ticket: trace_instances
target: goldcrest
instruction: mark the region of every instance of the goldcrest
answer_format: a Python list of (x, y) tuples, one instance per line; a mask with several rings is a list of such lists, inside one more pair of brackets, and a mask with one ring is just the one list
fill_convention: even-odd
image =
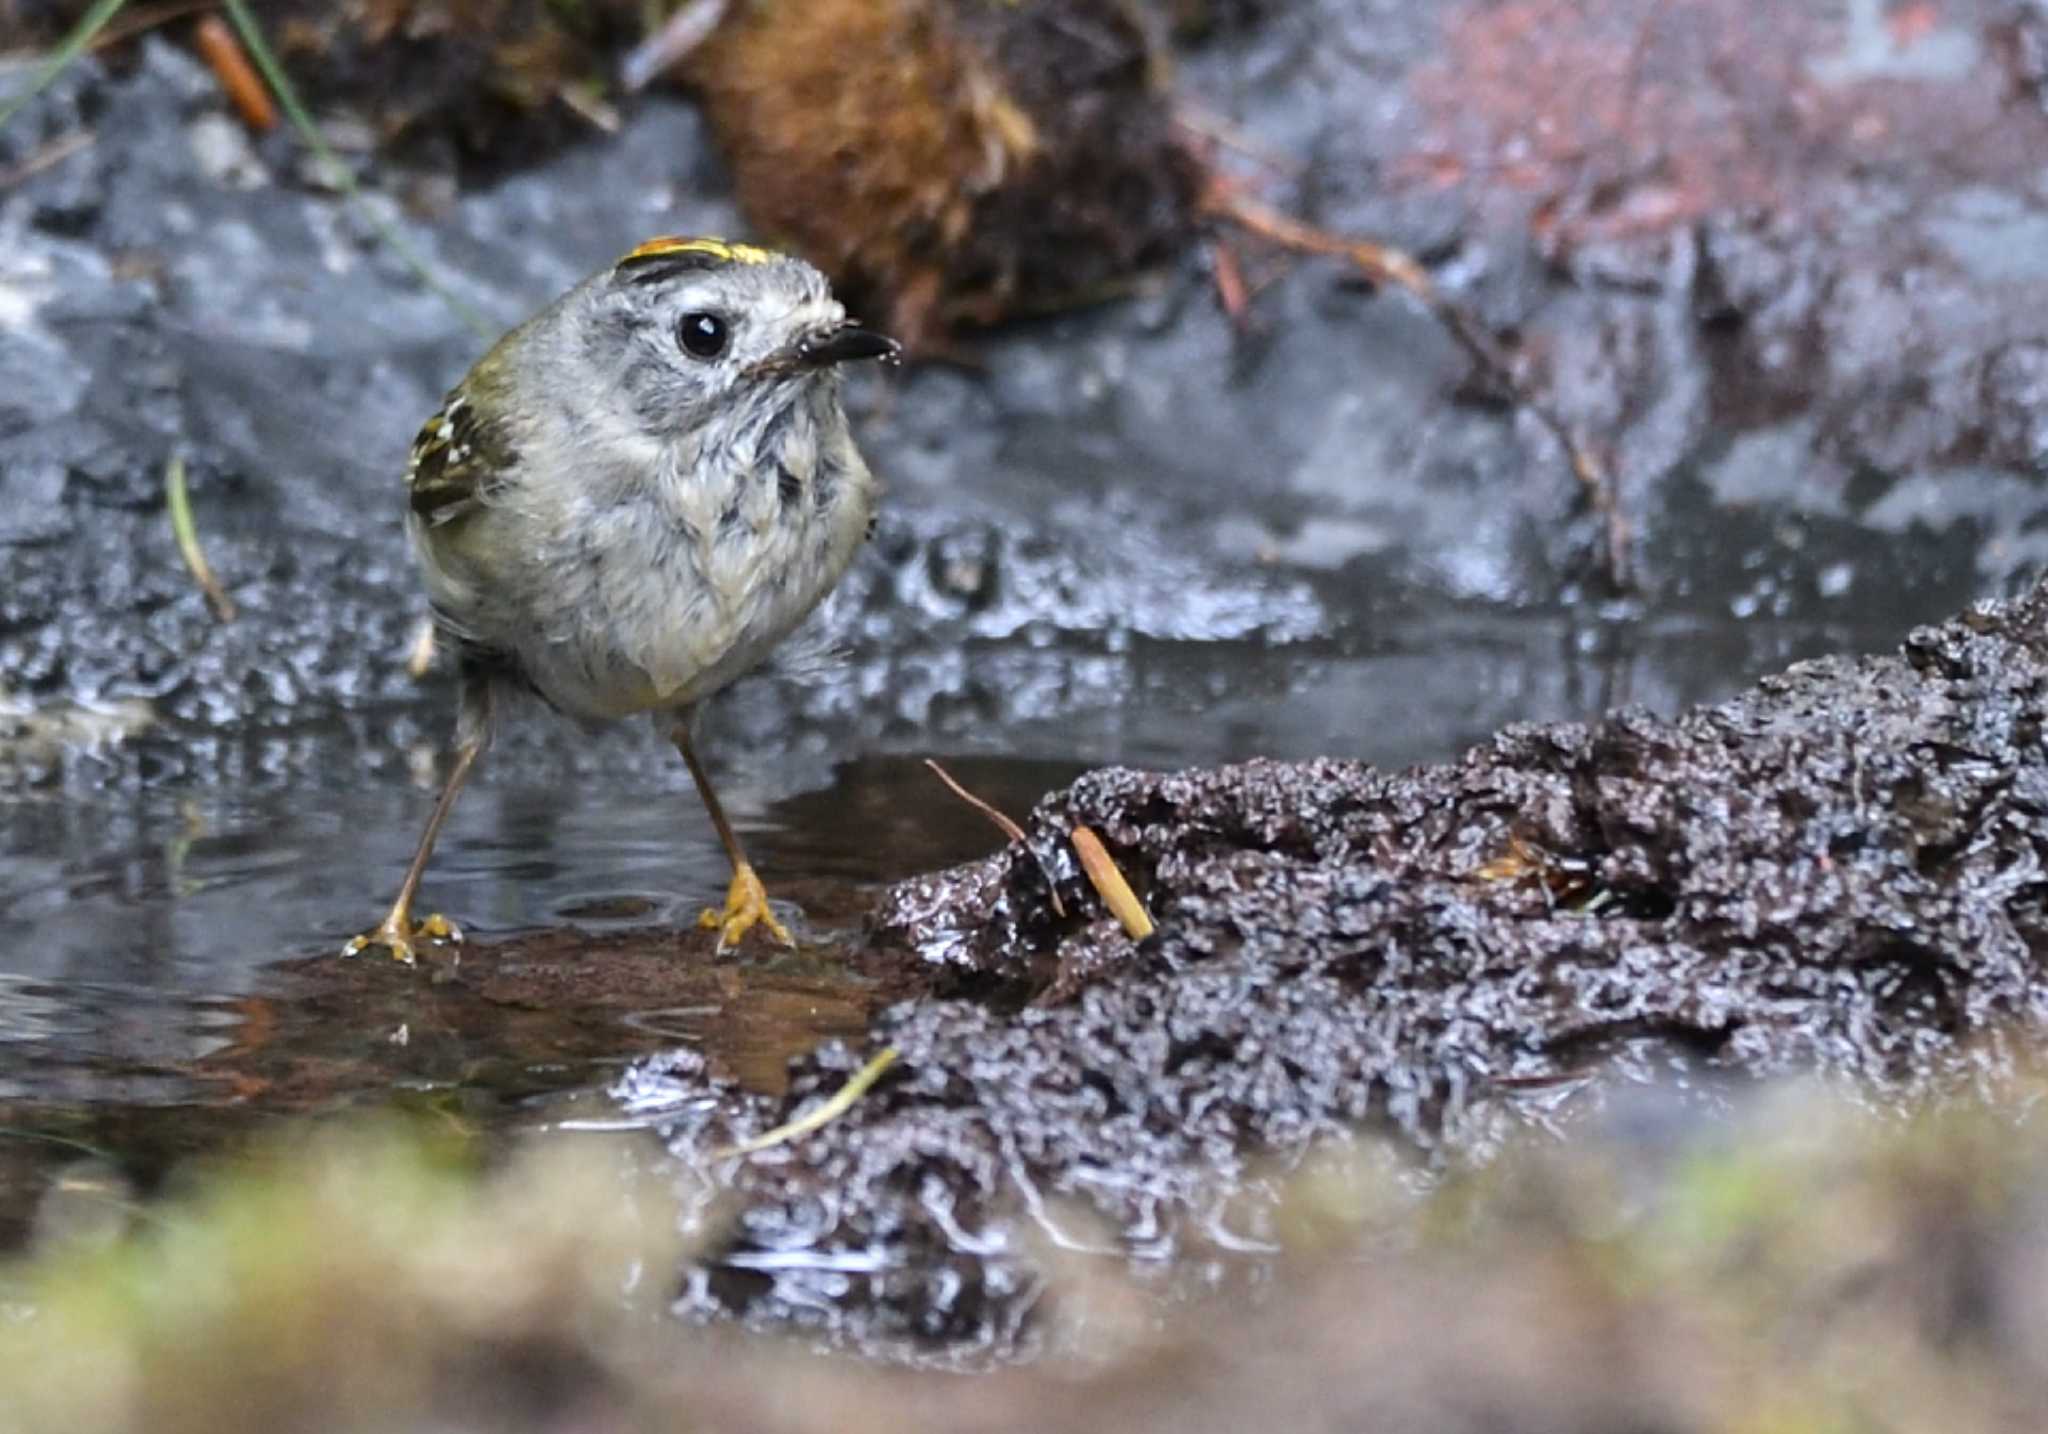
[(851, 321), (818, 270), (797, 258), (711, 238), (661, 237), (640, 245), (504, 336), (449, 394), (415, 441), (406, 475), (406, 529), (440, 629), (454, 649), (461, 679), (454, 763), (391, 909), (379, 927), (347, 943), (345, 955), (377, 945), (409, 963), (421, 938), (460, 939), (459, 929), (438, 914), (415, 923), (411, 908), (442, 823), (488, 740), (502, 695), (525, 690), (574, 718), (597, 722), (648, 712), (680, 751), (734, 868), (724, 908), (703, 913), (725, 950), (758, 925), (790, 944), (691, 744), (691, 718), (702, 702), (763, 661), (839, 581), (872, 527), (879, 485), (857, 449), (841, 402), (841, 364), (898, 357), (898, 344)]

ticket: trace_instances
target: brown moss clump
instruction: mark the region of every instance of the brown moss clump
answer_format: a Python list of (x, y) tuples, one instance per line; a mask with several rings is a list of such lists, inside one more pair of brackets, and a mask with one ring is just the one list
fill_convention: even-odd
[(735, 172), (740, 202), (762, 233), (818, 263), (854, 298), (885, 311), (894, 331), (913, 344), (948, 328), (1087, 300), (1172, 253), (1190, 229), (1198, 186), (1196, 165), (1174, 138), (1162, 55), (1132, 9), (1116, 0), (743, 0), (685, 64)]
[(579, 97), (600, 98), (609, 92), (612, 49), (637, 34), (639, 13), (633, 0), (595, 0), (569, 5), (536, 0), (292, 0), (266, 7), (263, 18), (290, 71), (312, 97), (348, 103), (371, 123), (381, 144), (450, 139), (464, 156), (497, 167), (532, 156), (589, 127)]

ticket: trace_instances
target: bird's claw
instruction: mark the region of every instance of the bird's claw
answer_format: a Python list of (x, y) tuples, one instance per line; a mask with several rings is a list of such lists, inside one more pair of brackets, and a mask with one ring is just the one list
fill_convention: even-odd
[(763, 926), (782, 944), (793, 948), (796, 944), (791, 934), (770, 908), (764, 886), (751, 866), (744, 863), (735, 869), (723, 910), (707, 907), (697, 920), (700, 928), (720, 931), (717, 952), (721, 954), (738, 945), (757, 923)]
[(345, 958), (354, 957), (373, 946), (384, 946), (395, 960), (408, 965), (417, 964), (414, 942), (429, 940), (439, 942), (460, 943), (464, 936), (457, 925), (439, 913), (431, 914), (414, 924), (407, 913), (394, 911), (376, 930), (356, 936), (344, 945), (340, 954)]

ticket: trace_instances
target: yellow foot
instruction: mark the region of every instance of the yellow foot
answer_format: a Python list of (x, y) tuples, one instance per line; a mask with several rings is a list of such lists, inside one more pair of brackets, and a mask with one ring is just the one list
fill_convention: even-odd
[(413, 942), (420, 940), (459, 942), (463, 939), (462, 932), (454, 923), (438, 913), (430, 915), (415, 925), (405, 913), (393, 912), (376, 930), (354, 937), (342, 949), (342, 957), (355, 957), (373, 945), (386, 947), (394, 959), (409, 965), (417, 963)]
[(751, 865), (743, 864), (735, 868), (724, 909), (705, 908), (697, 923), (703, 929), (717, 929), (720, 933), (718, 953), (738, 945), (756, 924), (763, 925), (782, 945), (794, 947), (795, 942), (788, 930), (771, 911), (763, 885)]

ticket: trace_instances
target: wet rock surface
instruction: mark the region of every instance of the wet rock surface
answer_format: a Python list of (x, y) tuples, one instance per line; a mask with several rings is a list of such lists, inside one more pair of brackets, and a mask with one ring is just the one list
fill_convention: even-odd
[[(423, 607), (399, 531), (396, 482), (413, 429), (479, 348), (440, 300), (373, 243), (341, 200), (300, 190), (290, 146), (218, 138), (217, 96), (192, 61), (159, 44), (124, 78), (81, 65), (7, 132), (12, 160), (91, 125), (94, 143), (0, 199), (6, 327), (0, 331), (0, 470), (7, 500), (0, 524), (0, 684), (17, 709), (64, 711), (146, 701), (161, 726), (138, 744), (0, 746), (0, 775), (8, 784), (284, 780), (323, 758), (380, 767), (409, 742), (438, 739), (447, 721), (440, 683), (408, 678), (404, 656)], [(1324, 600), (1298, 575), (1208, 558), (1151, 524), (1102, 525), (1103, 503), (1137, 513), (1131, 498), (1102, 492), (1113, 459), (1049, 454), (1062, 479), (1054, 490), (962, 481), (961, 473), (1000, 473), (1009, 412), (1059, 425), (1096, 400), (1108, 354), (1088, 373), (1043, 371), (992, 386), (950, 371), (922, 374), (901, 394), (873, 385), (854, 394), (869, 448), (897, 488), (869, 556), (804, 646), (805, 681), (757, 697), (745, 720), (756, 748), (910, 725), (931, 729), (933, 700), (958, 699), (975, 726), (1102, 702), (1101, 665), (1132, 640), (1296, 642), (1325, 628)], [(420, 228), (428, 260), (487, 326), (507, 326), (648, 229), (741, 232), (695, 112), (673, 101), (651, 103), (628, 139), (468, 197)], [(243, 616), (226, 627), (210, 617), (177, 556), (163, 502), (163, 469), (173, 453), (185, 456), (201, 538)], [(587, 739), (546, 721), (510, 723), (511, 748), (574, 758)], [(236, 147), (238, 184), (195, 167), (221, 141)], [(965, 669), (962, 648), (1008, 641), (1024, 651), (990, 654), (993, 673)], [(643, 193), (629, 216), (599, 195)], [(389, 195), (370, 202), (399, 218)]]
[[(1208, 16), (1209, 43), (1184, 48), (1173, 89), (1194, 134), (1235, 134), (1207, 157), (1230, 180), (1336, 229), (1394, 238), (1519, 343), (1537, 387), (1611, 462), (1637, 533), (1643, 593), (1613, 613), (1585, 606), (1597, 534), (1546, 435), (1477, 390), (1455, 346), (1403, 300), (1371, 296), (1329, 260), (1293, 265), (1226, 229), (1216, 239), (1260, 285), (1235, 326), (1211, 286), (1221, 249), (1197, 245), (1126, 301), (1013, 329), (975, 346), (976, 372), (932, 367), (856, 395), (866, 444), (895, 489), (879, 541), (821, 636), (850, 658), (819, 680), (754, 699), (743, 726), (763, 753), (987, 740), (984, 733), (1113, 708), (1143, 675), (1129, 645), (1324, 644), (1308, 660), (1376, 655), (1418, 620), (1463, 611), (1498, 627), (1478, 642), (1536, 686), (1554, 658), (1511, 654), (1520, 614), (1562, 615), (1585, 643), (1607, 622), (1799, 623), (1803, 648), (1867, 647), (2037, 568), (2045, 275), (2027, 258), (2044, 217), (2036, 12), (1987, 0), (1893, 18), (1861, 0), (1827, 15), (1564, 1), (1506, 6), (1316, 6)], [(152, 40), (120, 71), (80, 64), (0, 135), (0, 162), (27, 167), (52, 145), (91, 140), (0, 190), (0, 563), (0, 680), (11, 708), (48, 712), (44, 732), (111, 702), (148, 702), (162, 725), (137, 742), (6, 744), (7, 783), (290, 782), (315, 766), (387, 770), (391, 751), (443, 733), (445, 696), (402, 666), (419, 599), (399, 541), (395, 481), (414, 428), (480, 344), (338, 198), (315, 189), (292, 138), (243, 136), (209, 76), (181, 51)], [(682, 102), (639, 104), (621, 134), (468, 193), (433, 171), (368, 168), (369, 204), (405, 225), (437, 274), (489, 329), (507, 325), (648, 230), (743, 228), (705, 123)], [(175, 557), (161, 501), (164, 463), (185, 454), (202, 536), (245, 616), (230, 630), (213, 624)], [(586, 742), (553, 723), (512, 723), (513, 749), (579, 763)], [(1772, 57), (1755, 72), (1696, 61), (1736, 51)], [(1650, 686), (1686, 685), (1682, 660), (1658, 659)], [(1552, 112), (1572, 95), (1599, 124)]]
[[(730, 1243), (689, 1288), (695, 1307), (829, 1327), (864, 1347), (1003, 1357), (1030, 1346), (1036, 1246), (1074, 1245), (1182, 1261), (1263, 1248), (1273, 1235), (1255, 1172), (1362, 1126), (1394, 1132), (1426, 1168), (1486, 1155), (1532, 1092), (1564, 1089), (1596, 1072), (1829, 1070), (1900, 1099), (2011, 1072), (2011, 1045), (2031, 1041), (2048, 1009), (2039, 951), (2048, 939), (2048, 590), (1915, 632), (1898, 656), (1805, 662), (1728, 702), (1671, 719), (1627, 710), (1594, 723), (1512, 728), (1455, 763), (1396, 774), (1348, 763), (1260, 764), (1165, 775), (1106, 769), (1047, 799), (1028, 824), (1029, 847), (892, 888), (873, 921), (867, 960), (924, 964), (936, 994), (883, 1012), (861, 1046), (831, 1045), (799, 1063), (787, 1098), (741, 1097), (691, 1052), (641, 1065), (615, 1092), (632, 1109), (677, 1108), (670, 1148), (731, 1192)], [(716, 1153), (835, 1088), (884, 1044), (901, 1060), (845, 1114), (791, 1146), (735, 1162)], [(1146, 899), (1159, 930), (1134, 946), (1079, 880), (1067, 835), (1079, 823), (1098, 831)], [(1055, 916), (1046, 882), (1058, 885), (1068, 917)]]

